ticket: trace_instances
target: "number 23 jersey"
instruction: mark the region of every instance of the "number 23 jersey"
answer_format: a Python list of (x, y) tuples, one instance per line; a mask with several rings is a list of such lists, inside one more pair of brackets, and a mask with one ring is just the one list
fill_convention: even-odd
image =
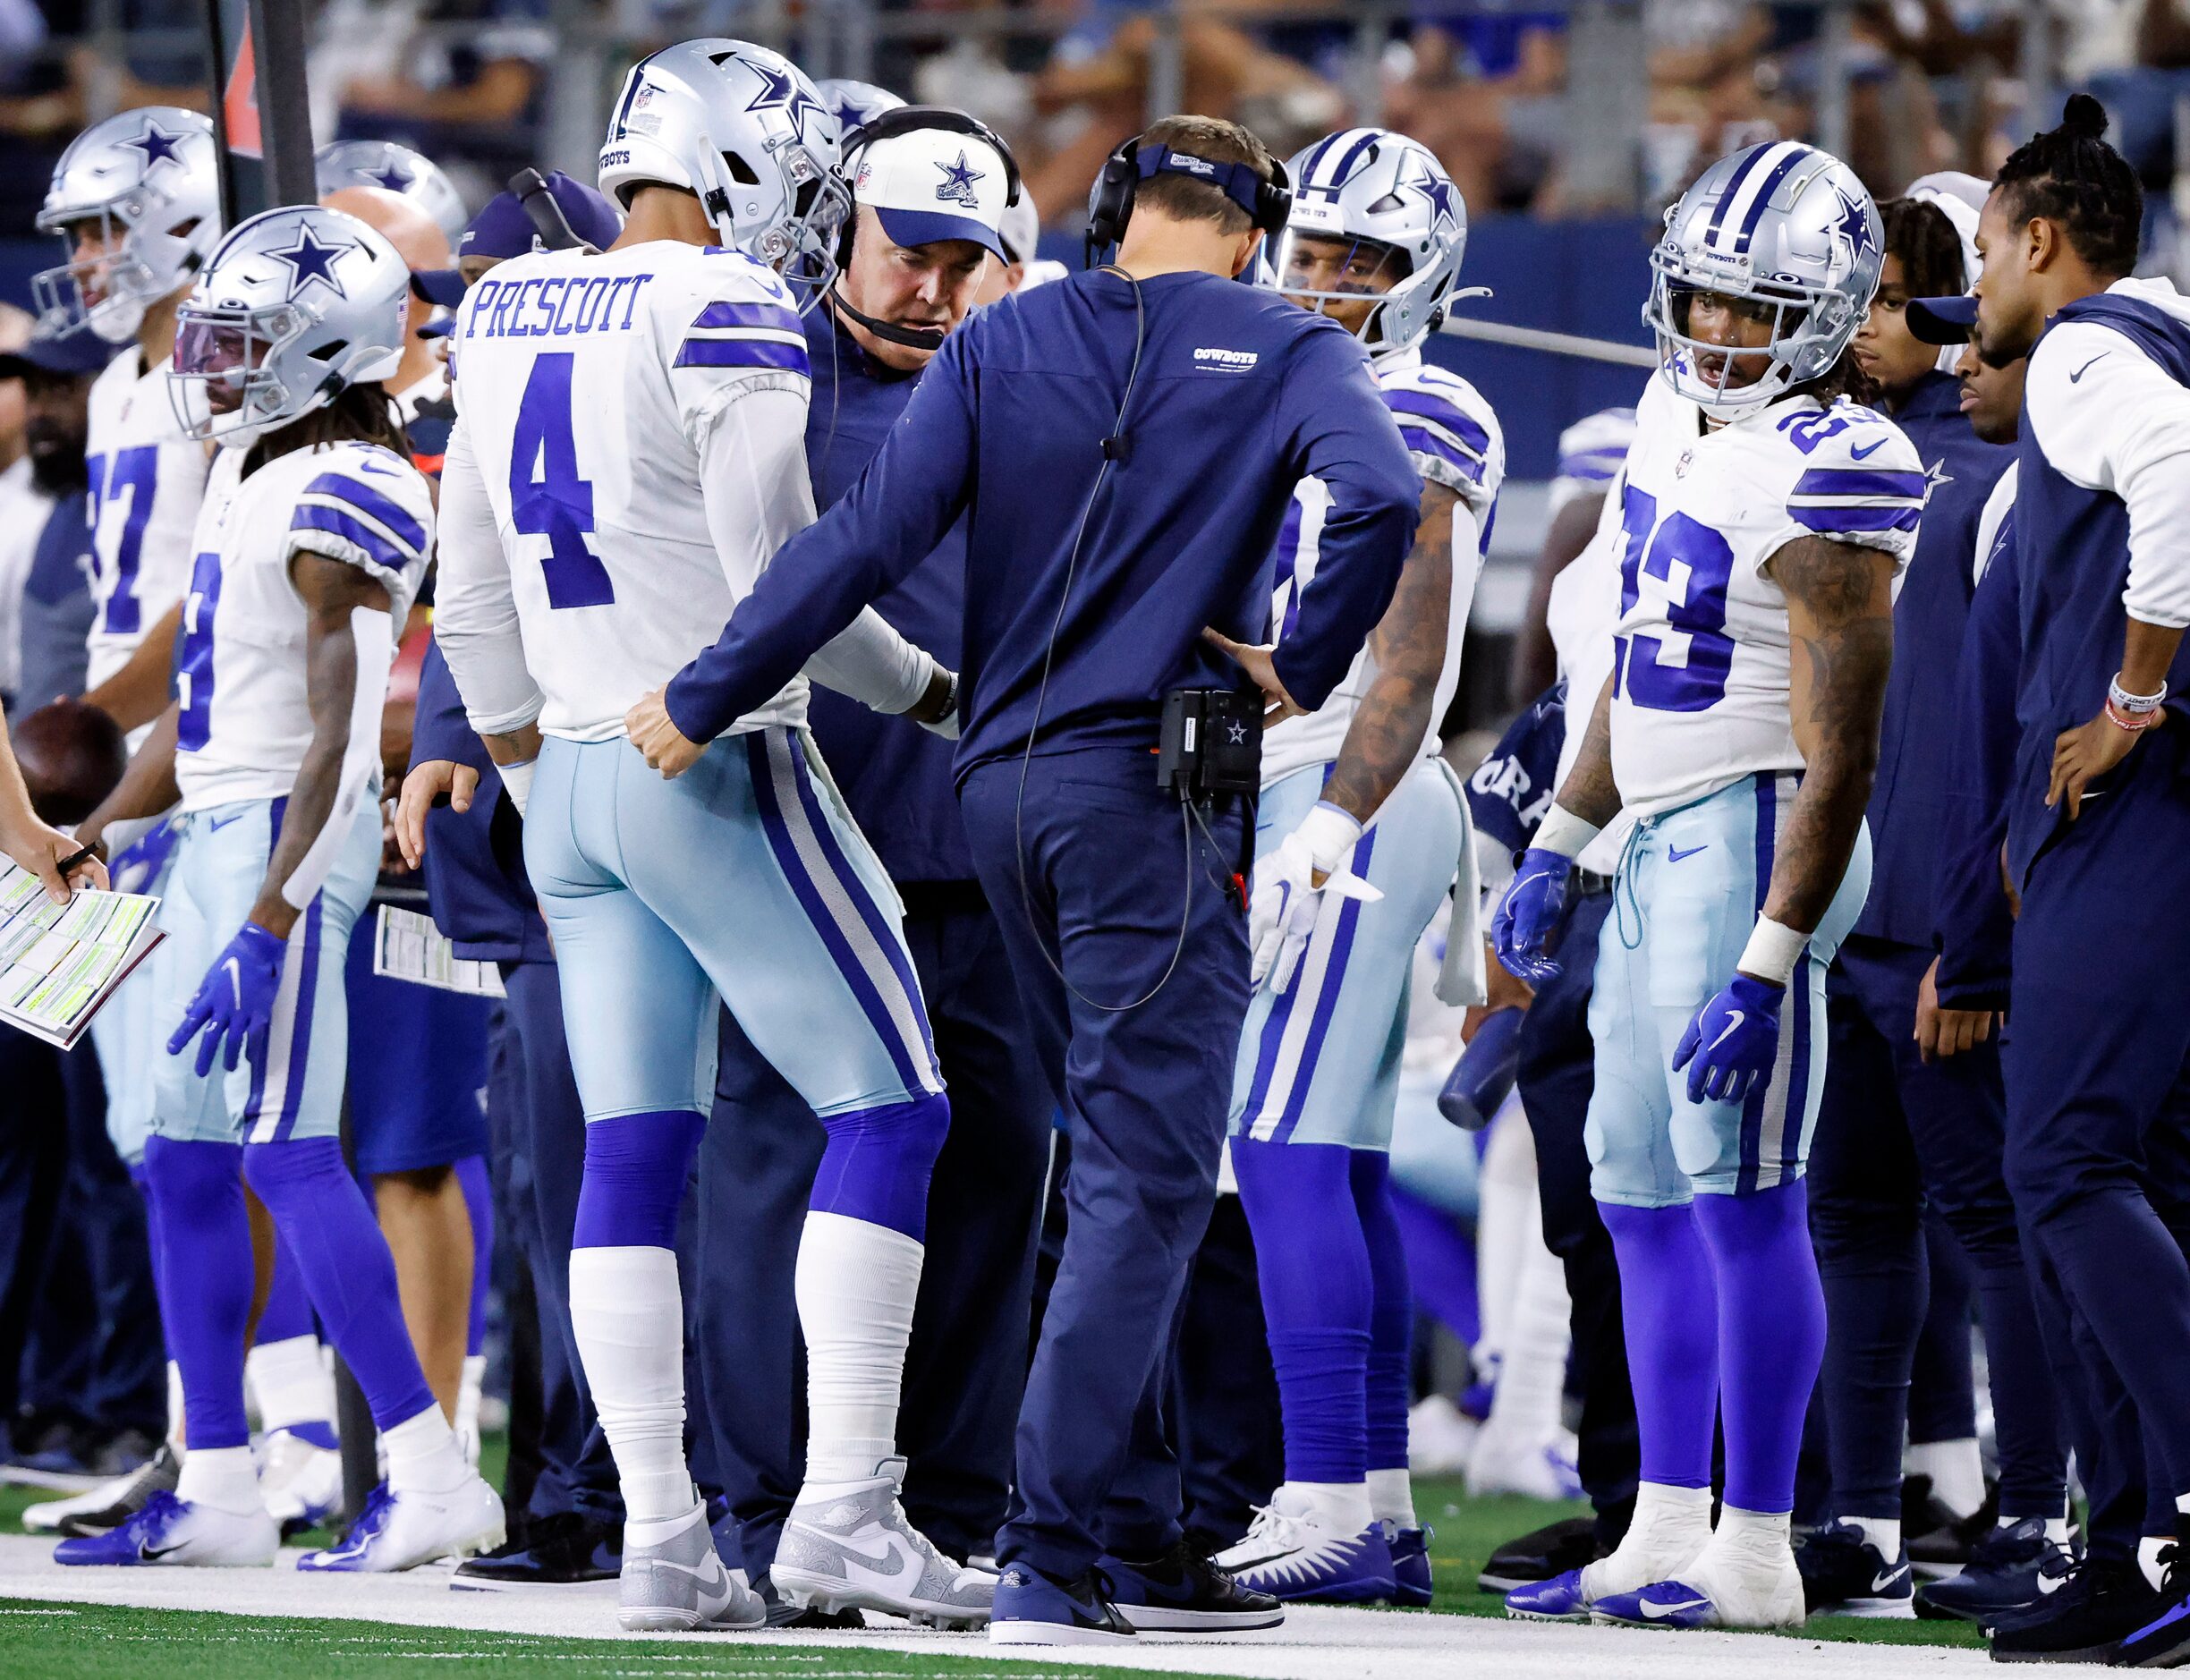
[(1914, 545), (1927, 485), (1916, 449), (1891, 420), (1843, 398), (1828, 406), (1804, 393), (1783, 398), (1713, 431), (1705, 428), (1703, 411), (1653, 377), (1638, 408), (1636, 436), (1606, 522), (1619, 522), (1621, 596), (1614, 652), (1611, 759), (1626, 810), (1649, 817), (1700, 800), (1753, 773), (1797, 771), (1804, 766), (1790, 720), (1790, 633), (1786, 597), (1764, 568), (1783, 547), (1815, 536), (1885, 551), (1897, 560), (1895, 590)]

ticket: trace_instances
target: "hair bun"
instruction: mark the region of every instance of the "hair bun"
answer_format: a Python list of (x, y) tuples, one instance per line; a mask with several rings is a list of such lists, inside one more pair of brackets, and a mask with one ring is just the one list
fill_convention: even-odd
[(2101, 140), (2109, 128), (2109, 118), (2103, 106), (2098, 99), (2089, 94), (2081, 92), (2070, 95), (2065, 106), (2060, 127), (2065, 135), (2072, 139)]

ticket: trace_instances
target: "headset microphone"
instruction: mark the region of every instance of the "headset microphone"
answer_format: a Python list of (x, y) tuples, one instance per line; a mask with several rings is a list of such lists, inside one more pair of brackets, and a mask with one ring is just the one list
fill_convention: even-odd
[(924, 329), (909, 327), (884, 321), (862, 311), (846, 301), (840, 288), (831, 290), (826, 296), (827, 304), (837, 314), (887, 342), (911, 348), (930, 351), (939, 350), (949, 330), (941, 324)]

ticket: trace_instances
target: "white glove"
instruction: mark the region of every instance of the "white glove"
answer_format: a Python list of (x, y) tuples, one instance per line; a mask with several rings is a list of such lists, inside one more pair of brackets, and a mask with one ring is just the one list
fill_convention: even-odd
[(1276, 850), (1256, 861), (1250, 903), (1250, 937), (1252, 957), (1252, 983), (1259, 986), (1268, 976), (1274, 992), (1281, 995), (1290, 988), (1327, 895), (1368, 902), (1380, 900), (1382, 892), (1345, 869), (1363, 827), (1347, 811), (1320, 802)]

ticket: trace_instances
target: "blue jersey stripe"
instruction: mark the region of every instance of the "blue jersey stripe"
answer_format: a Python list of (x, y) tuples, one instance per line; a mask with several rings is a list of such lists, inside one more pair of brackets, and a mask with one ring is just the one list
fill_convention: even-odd
[(1422, 428), (1403, 423), (1400, 427), (1402, 438), (1409, 449), (1448, 462), (1473, 481), (1481, 482), (1487, 469), (1480, 455), (1471, 455), (1453, 446), (1444, 439)]
[(794, 345), (767, 339), (732, 338), (728, 339), (687, 339), (681, 347), (673, 367), (738, 368), (774, 369), (793, 371), (811, 377), (811, 363), (804, 344)]
[(429, 541), (425, 527), (396, 502), (359, 480), (332, 472), (320, 474), (309, 484), (304, 493), (307, 496), (324, 496), (344, 502), (382, 524), (398, 542), (407, 545), (413, 555), (422, 555)]
[(1841, 506), (1791, 505), (1787, 511), (1795, 522), (1812, 531), (1828, 534), (1917, 530), (1922, 510), (1913, 506), (1894, 506), (1884, 503)]
[(352, 515), (329, 506), (300, 503), (291, 522), (291, 531), (317, 530), (336, 535), (358, 547), (377, 564), (398, 573), (415, 556), (397, 548), (385, 536)]
[(1793, 490), (1795, 496), (1868, 496), (1921, 498), (1925, 495), (1927, 481), (1924, 472), (1874, 469), (1828, 467), (1806, 470)]
[(708, 304), (692, 324), (693, 329), (756, 327), (768, 327), (802, 335), (802, 322), (794, 311), (784, 306), (769, 302), (747, 302), (719, 301)]
[(1479, 452), (1487, 453), (1490, 438), (1486, 428), (1451, 402), (1413, 391), (1387, 389), (1383, 394), (1388, 406), (1398, 416), (1414, 416), (1437, 422), (1446, 427)]

